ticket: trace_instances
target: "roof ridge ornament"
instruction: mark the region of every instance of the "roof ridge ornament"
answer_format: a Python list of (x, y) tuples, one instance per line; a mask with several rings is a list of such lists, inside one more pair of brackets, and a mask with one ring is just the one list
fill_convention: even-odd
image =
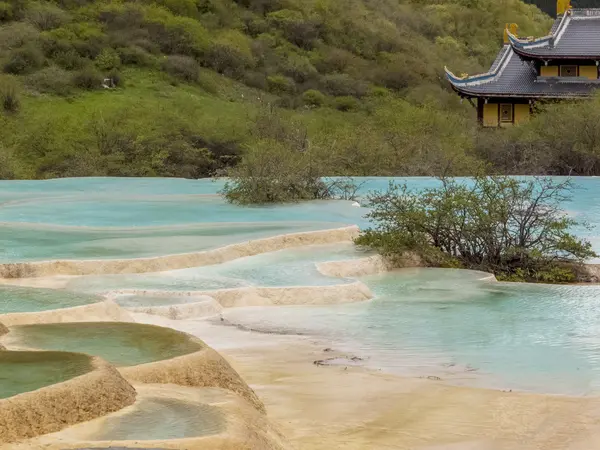
[(557, 0), (557, 16), (559, 16), (568, 13), (569, 10), (572, 9), (571, 2), (571, 0)]

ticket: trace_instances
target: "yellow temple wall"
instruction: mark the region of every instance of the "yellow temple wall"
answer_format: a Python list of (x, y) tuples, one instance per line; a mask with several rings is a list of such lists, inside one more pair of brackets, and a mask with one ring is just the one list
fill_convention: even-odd
[(579, 66), (579, 76), (581, 77), (585, 77), (589, 79), (598, 79), (598, 70), (597, 66), (593, 65), (593, 66), (589, 65), (591, 66)]
[(514, 123), (517, 124), (523, 123), (528, 121), (530, 117), (530, 108), (529, 104), (514, 104)]
[(541, 76), (552, 77), (558, 77), (559, 73), (559, 67), (557, 66), (541, 66), (541, 70), (540, 74)]
[(483, 105), (483, 127), (497, 127), (499, 124), (498, 114), (499, 110), (499, 105), (492, 103), (488, 103)]

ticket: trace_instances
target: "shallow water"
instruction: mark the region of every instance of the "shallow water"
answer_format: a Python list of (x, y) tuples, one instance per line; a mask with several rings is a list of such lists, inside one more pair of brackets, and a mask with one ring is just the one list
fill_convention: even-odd
[(93, 369), (88, 356), (76, 353), (46, 352), (0, 351), (0, 399), (35, 390), (43, 387), (62, 382), (86, 373)]
[(441, 376), (457, 383), (567, 394), (597, 393), (600, 387), (600, 286), (557, 286), (498, 283), (480, 280), (481, 274), (476, 272), (436, 269), (408, 269), (394, 273), (362, 278), (377, 297), (373, 302), (329, 307), (244, 308), (225, 312), (223, 316), (234, 322), (271, 332), (283, 329), (316, 335), (366, 358), (365, 364), (415, 376)]
[(86, 440), (104, 441), (113, 440), (158, 440), (190, 438), (218, 434), (225, 429), (226, 421), (219, 409), (209, 405), (183, 402), (178, 400), (161, 398), (144, 398), (126, 413), (107, 418), (102, 425), (102, 429), (90, 436)]
[(188, 336), (172, 329), (132, 323), (62, 323), (18, 326), (11, 329), (9, 336), (15, 345), (44, 350), (69, 351), (76, 351), (100, 357), (117, 366), (130, 366), (158, 361), (172, 358), (195, 352), (202, 348), (201, 344), (191, 341)]
[(102, 301), (102, 298), (87, 294), (81, 293), (76, 293), (65, 290), (56, 290), (6, 286), (0, 286), (0, 314), (45, 311), (56, 309), (75, 307)]
[[(366, 356), (365, 364), (415, 376), (435, 375), (459, 384), (497, 386), (543, 392), (584, 394), (598, 391), (600, 382), (600, 307), (600, 286), (543, 286), (494, 284), (480, 280), (481, 274), (462, 271), (409, 270), (399, 273), (363, 279), (377, 297), (368, 303), (321, 307), (244, 308), (225, 312), (229, 320), (268, 331), (295, 331), (318, 335), (340, 348)], [(368, 227), (367, 208), (354, 206), (349, 201), (311, 202), (292, 205), (242, 208), (230, 205), (215, 195), (224, 183), (206, 180), (93, 178), (38, 181), (0, 181), (0, 260), (6, 262), (57, 259), (129, 258), (205, 250), (251, 239), (355, 224)], [(0, 287), (0, 313), (43, 310), (89, 303), (94, 297), (66, 293), (70, 290), (87, 293), (124, 289), (187, 291), (255, 286), (330, 285), (348, 281), (323, 276), (315, 268), (315, 263), (364, 256), (346, 246), (328, 246), (284, 251), (245, 258), (220, 265), (150, 274), (74, 277), (65, 291), (23, 290)], [(56, 325), (33, 328), (21, 336), (32, 347), (84, 351), (104, 357), (120, 366), (158, 360), (192, 350), (173, 337), (135, 327), (112, 329), (106, 325)], [(596, 225), (600, 224), (600, 178), (575, 178), (578, 189), (573, 200), (563, 205), (570, 216)], [(160, 305), (194, 300), (183, 297), (170, 298), (126, 296), (116, 299), (125, 305)], [(385, 188), (391, 179), (365, 177), (359, 193)], [(418, 190), (438, 183), (430, 178), (394, 179)], [(576, 232), (590, 239), (595, 248), (600, 252), (600, 228), (590, 230), (580, 227)]]
[(369, 254), (356, 248), (351, 244), (334, 244), (302, 247), (241, 258), (222, 264), (156, 273), (115, 275), (90, 276), (75, 278), (66, 285), (67, 289), (88, 292), (103, 292), (124, 289), (140, 289), (174, 291), (198, 291), (258, 286), (272, 287), (293, 286), (312, 286), (341, 284), (349, 281), (322, 275), (317, 269), (316, 264), (321, 262), (362, 258)]

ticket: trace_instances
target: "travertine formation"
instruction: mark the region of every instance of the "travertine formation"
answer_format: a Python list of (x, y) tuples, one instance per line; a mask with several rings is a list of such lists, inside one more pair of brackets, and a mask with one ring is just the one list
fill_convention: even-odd
[(359, 229), (354, 226), (339, 229), (289, 234), (235, 244), (211, 250), (185, 254), (161, 256), (157, 257), (113, 260), (72, 260), (12, 263), (0, 264), (0, 278), (22, 278), (61, 275), (80, 275), (103, 274), (137, 273), (156, 272), (217, 264), (243, 257), (306, 245), (327, 244), (341, 242), (350, 242), (358, 235)]
[(264, 406), (251, 388), (243, 381), (239, 375), (222, 356), (201, 341), (190, 336), (190, 338), (201, 344), (205, 348), (193, 353), (166, 360), (129, 367), (120, 368), (121, 374), (128, 380), (133, 383), (162, 384), (172, 384), (195, 387), (213, 387), (225, 389), (232, 391), (244, 398), (258, 410), (264, 412)]
[[(252, 306), (295, 305), (320, 305), (344, 303), (348, 303), (367, 300), (373, 297), (367, 285), (359, 281), (355, 282), (337, 285), (319, 286), (266, 287), (249, 287), (224, 289), (209, 291), (165, 291), (143, 290), (126, 290), (114, 291), (106, 295), (110, 297), (117, 295), (133, 295), (159, 297), (209, 297), (213, 299), (224, 308)], [(148, 312), (152, 309), (142, 307), (134, 309), (137, 312)], [(177, 307), (181, 305), (173, 305)]]
[(123, 322), (131, 322), (132, 320), (127, 311), (122, 308), (112, 300), (107, 300), (101, 302), (69, 308), (26, 313), (15, 313), (0, 315), (0, 320), (7, 326), (12, 326), (30, 324), (57, 323), (72, 322), (104, 322), (108, 321)]
[(102, 360), (94, 357), (91, 362), (93, 368), (90, 372), (63, 382), (0, 400), (0, 443), (12, 442), (60, 430), (71, 425), (100, 417), (134, 403), (136, 395), (134, 388), (121, 376), (117, 370)]

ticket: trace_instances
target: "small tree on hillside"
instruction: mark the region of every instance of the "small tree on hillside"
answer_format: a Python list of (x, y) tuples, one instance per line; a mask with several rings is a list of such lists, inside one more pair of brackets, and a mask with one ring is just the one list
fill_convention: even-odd
[(393, 259), (408, 251), (416, 252), (430, 265), (462, 267), (492, 272), (502, 279), (550, 282), (565, 282), (574, 280), (573, 264), (595, 256), (590, 243), (573, 235), (569, 230), (578, 223), (564, 214), (561, 205), (568, 199), (573, 188), (571, 180), (557, 182), (550, 178), (536, 178), (525, 181), (509, 177), (475, 177), (471, 183), (462, 183), (453, 179), (441, 178), (442, 186), (417, 192), (409, 190), (406, 185), (390, 184), (387, 192), (370, 194), (369, 198), (372, 210), (368, 216), (375, 224), (374, 228), (366, 229), (357, 240), (357, 244), (371, 247)]

